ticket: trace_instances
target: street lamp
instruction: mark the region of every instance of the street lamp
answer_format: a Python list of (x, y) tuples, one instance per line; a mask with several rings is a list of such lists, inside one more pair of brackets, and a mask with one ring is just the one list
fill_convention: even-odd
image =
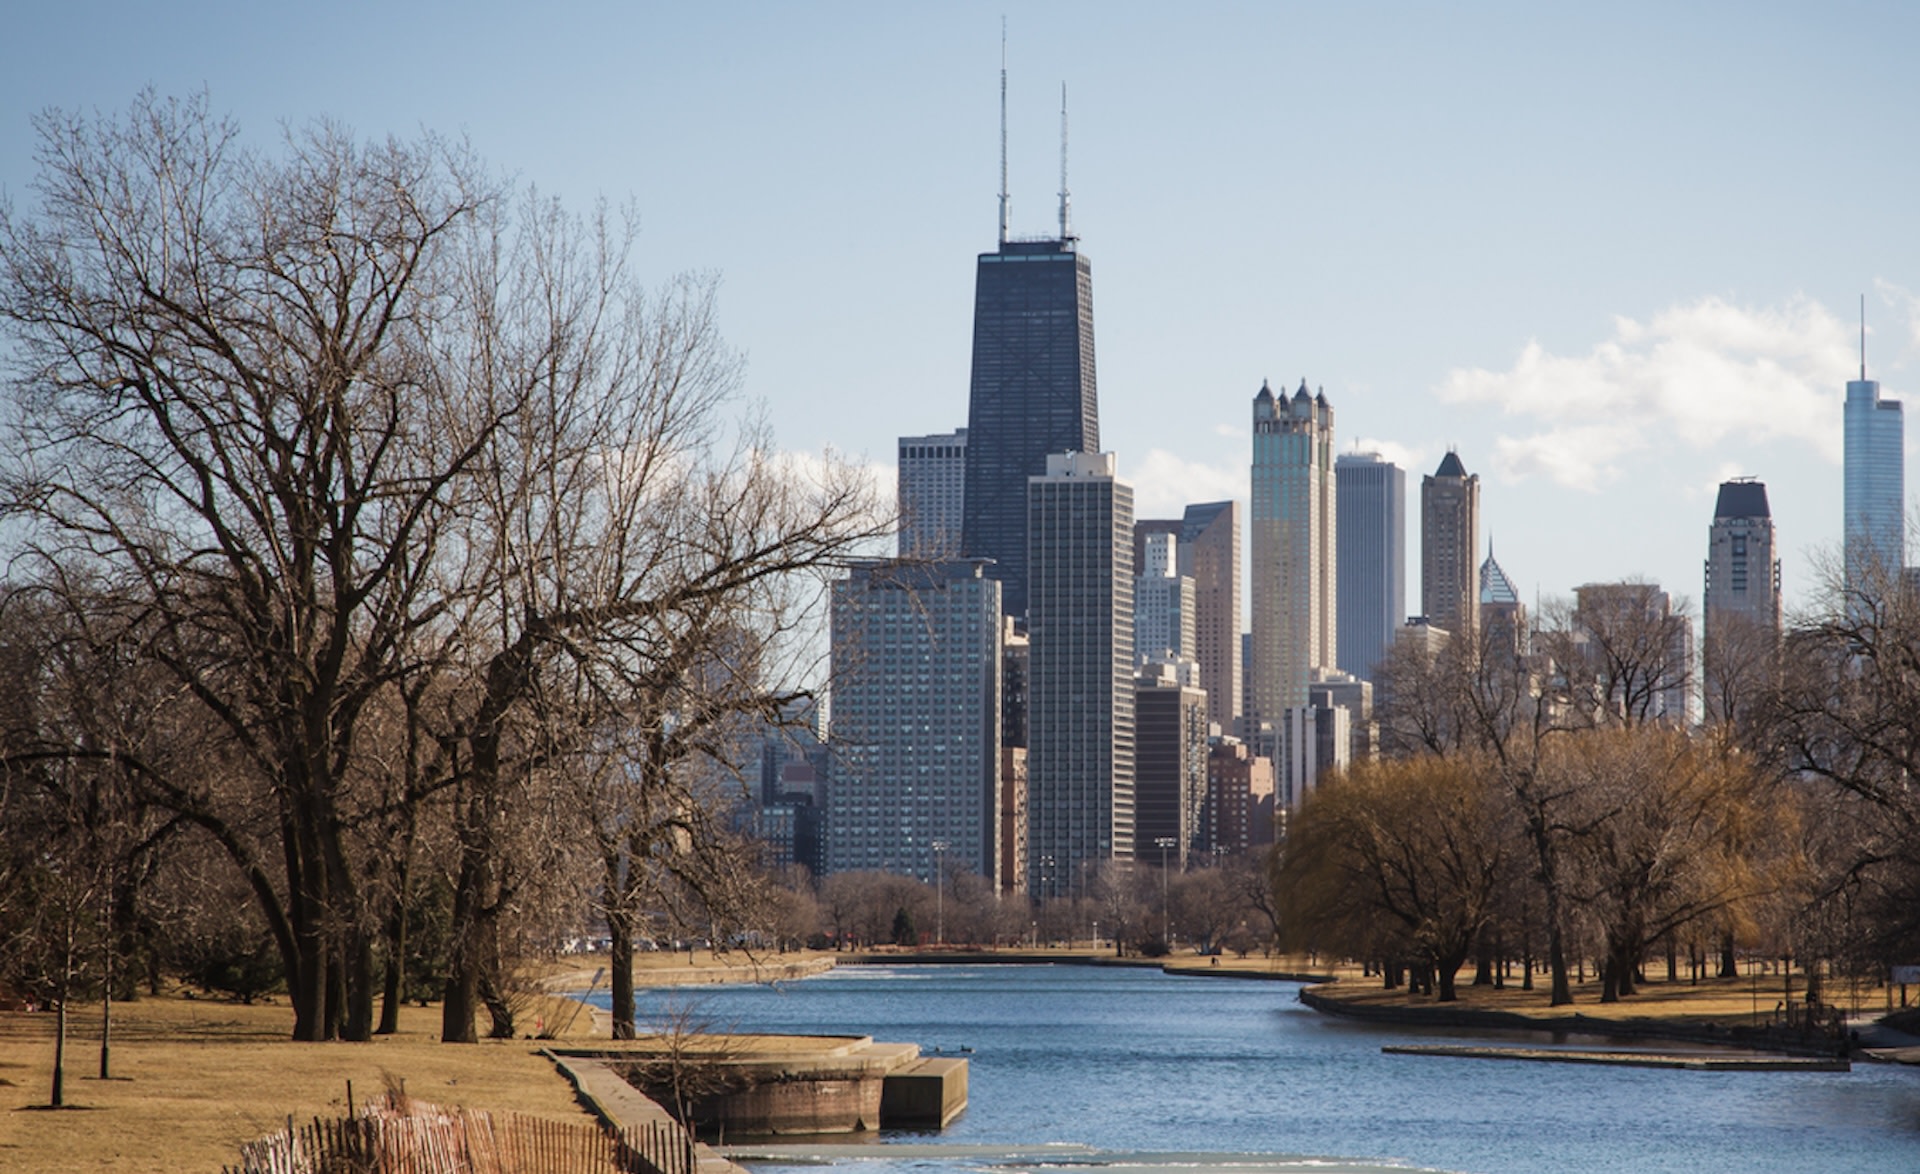
[(1174, 837), (1158, 837), (1155, 842), (1162, 854), (1163, 906), (1163, 942), (1171, 952), (1170, 926), (1170, 908), (1168, 890), (1168, 851), (1179, 842)]
[(935, 866), (937, 921), (936, 945), (944, 944), (944, 919), (943, 856), (950, 846), (946, 840), (936, 839), (931, 842), (930, 847), (934, 856)]

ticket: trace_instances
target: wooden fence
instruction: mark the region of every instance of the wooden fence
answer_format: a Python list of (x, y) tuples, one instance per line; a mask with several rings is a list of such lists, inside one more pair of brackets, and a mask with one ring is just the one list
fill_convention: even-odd
[(297, 1126), (289, 1119), (287, 1130), (241, 1146), (241, 1165), (223, 1167), (222, 1174), (695, 1174), (697, 1160), (692, 1136), (674, 1126), (658, 1122), (613, 1133), (591, 1125), (554, 1121), (517, 1114), (441, 1108), (414, 1101), (398, 1109), (377, 1104), (360, 1118), (314, 1119), (307, 1126)]

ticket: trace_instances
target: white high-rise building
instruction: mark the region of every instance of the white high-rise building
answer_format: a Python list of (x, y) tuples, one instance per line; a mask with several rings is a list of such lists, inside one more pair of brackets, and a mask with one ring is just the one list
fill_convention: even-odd
[(1324, 395), (1310, 396), (1304, 381), (1291, 398), (1276, 397), (1265, 383), (1253, 402), (1253, 455), (1251, 477), (1251, 567), (1252, 627), (1251, 658), (1245, 669), (1252, 683), (1250, 729), (1269, 722), (1277, 728), (1286, 710), (1307, 704), (1307, 690), (1313, 668), (1336, 668), (1336, 495), (1333, 412)]
[(1197, 660), (1195, 585), (1192, 579), (1177, 572), (1177, 538), (1171, 533), (1157, 532), (1144, 535), (1143, 571), (1135, 580), (1134, 652), (1137, 664), (1163, 661)]

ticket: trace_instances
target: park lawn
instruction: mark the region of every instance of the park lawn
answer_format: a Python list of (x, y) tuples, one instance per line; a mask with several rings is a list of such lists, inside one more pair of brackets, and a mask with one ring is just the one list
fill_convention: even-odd
[[(245, 1005), (173, 991), (113, 1006), (112, 1081), (98, 1081), (99, 1007), (77, 1005), (71, 1018), (66, 1064), (66, 1112), (40, 1109), (49, 1099), (55, 1018), (45, 1013), (0, 1012), (0, 1170), (56, 1174), (113, 1170), (206, 1174), (238, 1161), (240, 1144), (315, 1117), (344, 1116), (349, 1080), (356, 1103), (381, 1092), (391, 1076), (414, 1097), (443, 1104), (582, 1122), (591, 1120), (575, 1100), (571, 1086), (538, 1051), (547, 1041), (525, 1039), (458, 1046), (439, 1043), (439, 1006), (402, 1008), (400, 1033), (365, 1043), (292, 1043), (292, 1014), (283, 997)], [(518, 1015), (524, 1032), (555, 1034), (562, 1046), (608, 1038), (607, 1017), (555, 994), (534, 999)], [(718, 956), (700, 950), (690, 965), (686, 953), (636, 954), (636, 980), (645, 987), (692, 970), (708, 983), (722, 977), (752, 982), (754, 971), (739, 952)], [(555, 992), (584, 991), (606, 960), (590, 957), (546, 966), (541, 979)], [(798, 1046), (758, 1040), (756, 1051)]]
[[(0, 1169), (56, 1173), (111, 1170), (208, 1173), (238, 1161), (240, 1144), (284, 1128), (287, 1119), (344, 1116), (349, 1080), (356, 1103), (380, 1093), (390, 1077), (419, 1099), (492, 1111), (510, 1110), (556, 1120), (590, 1122), (567, 1081), (537, 1051), (543, 1044), (534, 1040), (490, 1041), (463, 1047), (438, 1043), (439, 1008), (406, 1008), (399, 1033), (366, 1043), (295, 1043), (288, 1040), (293, 1016), (283, 1000), (249, 1006), (168, 994), (115, 1005), (111, 1070), (114, 1080), (98, 1081), (99, 1007), (77, 1007), (71, 1020), (66, 1066), (66, 1111), (36, 1109), (48, 1103), (55, 1022), (49, 1013), (0, 1012)], [(573, 1004), (556, 1000), (529, 1009), (525, 1021), (559, 1012), (562, 1023)], [(568, 1037), (583, 1037), (591, 1019), (583, 1011)]]
[[(1533, 991), (1521, 990), (1518, 979), (1510, 979), (1504, 989), (1471, 986), (1471, 968), (1463, 970), (1457, 988), (1458, 1002), (1440, 1005), (1436, 996), (1412, 996), (1404, 989), (1382, 990), (1379, 978), (1344, 974), (1340, 982), (1315, 988), (1318, 996), (1362, 1006), (1404, 1008), (1447, 1007), (1505, 1012), (1543, 1020), (1562, 1019), (1577, 1014), (1584, 1018), (1645, 1025), (1665, 1021), (1692, 1028), (1708, 1021), (1725, 1027), (1766, 1023), (1786, 996), (1785, 979), (1778, 973), (1702, 979), (1697, 985), (1683, 978), (1670, 983), (1658, 977), (1636, 988), (1636, 994), (1613, 1004), (1601, 1003), (1601, 985), (1597, 978), (1573, 985), (1574, 1004), (1567, 1006), (1549, 1006), (1550, 986), (1546, 976), (1536, 976)], [(1858, 1013), (1885, 1011), (1885, 988), (1851, 990), (1843, 983), (1829, 981), (1824, 997)], [(1793, 999), (1805, 999), (1807, 977), (1796, 969), (1792, 976)]]

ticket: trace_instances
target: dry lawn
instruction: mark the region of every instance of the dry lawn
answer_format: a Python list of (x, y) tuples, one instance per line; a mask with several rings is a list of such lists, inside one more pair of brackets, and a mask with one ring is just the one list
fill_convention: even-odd
[[(382, 1090), (387, 1079), (402, 1081), (408, 1093), (436, 1102), (569, 1120), (587, 1120), (569, 1085), (537, 1051), (536, 1041), (488, 1041), (470, 1047), (438, 1043), (438, 1009), (407, 1008), (400, 1034), (367, 1043), (296, 1044), (287, 1040), (293, 1017), (284, 1003), (244, 1006), (168, 995), (115, 1006), (111, 1081), (98, 1080), (99, 1007), (76, 1008), (65, 1064), (67, 1111), (45, 1111), (50, 1089), (55, 1017), (47, 1014), (0, 1013), (0, 1171), (67, 1172), (115, 1170), (208, 1173), (237, 1160), (239, 1144), (285, 1127), (286, 1119), (344, 1115), (349, 1080), (356, 1102)], [(529, 1012), (526, 1021), (573, 1006), (556, 1000)], [(571, 1035), (583, 1035), (590, 1018), (583, 1010)]]
[[(1696, 985), (1683, 978), (1670, 983), (1659, 977), (1662, 967), (1649, 967), (1651, 981), (1637, 988), (1635, 995), (1614, 1004), (1601, 1003), (1602, 988), (1597, 978), (1574, 985), (1572, 1006), (1551, 1007), (1548, 979), (1536, 975), (1534, 991), (1521, 991), (1517, 977), (1501, 989), (1471, 986), (1471, 967), (1461, 971), (1455, 1007), (1506, 1012), (1542, 1019), (1557, 1019), (1577, 1014), (1585, 1018), (1622, 1022), (1672, 1021), (1692, 1028), (1706, 1021), (1729, 1027), (1767, 1021), (1786, 997), (1785, 980), (1778, 970), (1728, 979), (1704, 979)], [(1318, 989), (1321, 995), (1362, 1005), (1413, 1008), (1440, 1006), (1436, 996), (1410, 996), (1405, 989), (1383, 991), (1379, 978), (1342, 971), (1340, 983)], [(1829, 981), (1823, 997), (1856, 1013), (1869, 1015), (1886, 1010), (1886, 988), (1850, 990), (1844, 983)], [(1806, 976), (1796, 968), (1792, 975), (1793, 998), (1801, 1001), (1806, 995)]]
[[(114, 1006), (112, 1081), (98, 1080), (99, 1007), (76, 1007), (67, 1052), (65, 1112), (42, 1109), (49, 1099), (55, 1023), (52, 1015), (0, 1011), (0, 1174), (63, 1174), (112, 1170), (207, 1174), (237, 1160), (239, 1144), (285, 1127), (286, 1120), (345, 1115), (349, 1080), (356, 1103), (383, 1090), (387, 1079), (402, 1081), (408, 1093), (437, 1103), (587, 1121), (568, 1084), (538, 1052), (540, 1040), (486, 1041), (469, 1047), (440, 1044), (438, 1007), (403, 1009), (400, 1034), (365, 1043), (298, 1044), (289, 1041), (293, 1015), (283, 999), (247, 1006), (173, 993)], [(757, 975), (744, 955), (699, 952), (691, 962), (686, 954), (637, 954), (638, 983), (667, 986), (671, 981), (752, 981)], [(558, 995), (536, 999), (519, 1017), (525, 1031), (549, 1030), (567, 1044), (608, 1038), (607, 1018)], [(584, 991), (605, 959), (586, 958), (553, 965), (543, 977), (548, 990)], [(798, 955), (761, 958), (774, 966), (798, 960)]]

